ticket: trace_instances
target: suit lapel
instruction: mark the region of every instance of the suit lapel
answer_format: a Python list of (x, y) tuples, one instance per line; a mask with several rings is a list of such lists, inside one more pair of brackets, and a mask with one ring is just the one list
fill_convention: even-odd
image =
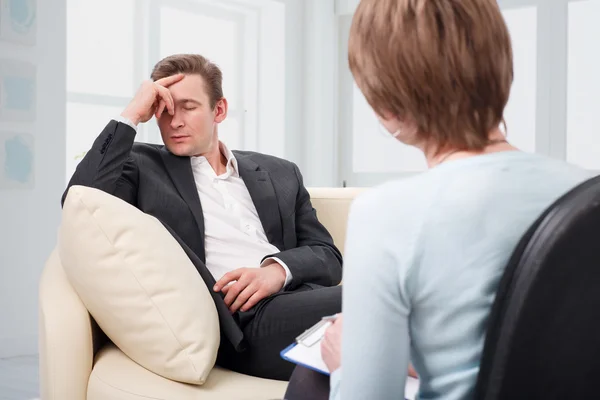
[(281, 250), (283, 250), (283, 234), (278, 202), (270, 175), (267, 171), (260, 170), (258, 165), (247, 156), (236, 155), (239, 171), (252, 199), (269, 242)]
[(180, 194), (189, 207), (194, 217), (199, 230), (200, 238), (197, 256), (205, 263), (205, 240), (204, 233), (205, 235), (203, 212), (193, 174), (189, 157), (181, 157), (171, 154), (164, 146), (160, 152), (167, 170), (171, 178)]

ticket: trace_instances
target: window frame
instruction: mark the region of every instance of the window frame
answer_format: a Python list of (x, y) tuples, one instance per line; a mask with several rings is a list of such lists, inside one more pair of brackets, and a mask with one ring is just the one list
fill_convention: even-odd
[[(160, 59), (160, 14), (163, 7), (176, 8), (190, 13), (232, 19), (239, 23), (237, 51), (241, 54), (242, 61), (236, 70), (239, 97), (228, 113), (228, 118), (237, 120), (240, 131), (240, 146), (245, 150), (258, 150), (263, 147), (265, 152), (282, 156), (284, 145), (282, 134), (284, 128), (285, 98), (285, 66), (282, 62), (283, 70), (283, 81), (269, 84), (264, 77), (269, 75), (272, 53), (272, 41), (268, 38), (273, 35), (270, 26), (274, 23), (273, 18), (281, 19), (281, 10), (285, 14), (285, 3), (277, 0), (134, 0), (134, 30), (133, 78), (132, 97), (142, 81), (149, 78), (152, 66)], [(131, 97), (79, 92), (67, 89), (67, 104), (78, 103), (86, 105), (107, 106), (125, 108), (130, 101)], [(155, 124), (149, 123), (139, 125), (136, 141), (161, 143), (159, 128)], [(281, 121), (272, 122), (273, 118), (269, 116), (269, 107), (259, 108), (260, 104), (273, 99), (273, 89), (276, 94), (275, 105), (281, 108)], [(264, 129), (274, 126), (282, 125), (281, 129)], [(79, 155), (67, 154), (68, 160)], [(67, 170), (67, 181), (73, 171)], [(285, 45), (279, 47), (285, 50)]]
[[(537, 10), (537, 57), (535, 145), (536, 153), (567, 161), (568, 81), (568, 51), (569, 17), (568, 8), (570, 3), (587, 0), (497, 0), (502, 10), (508, 10), (534, 6)], [(339, 163), (337, 173), (339, 183), (343, 185), (372, 186), (387, 180), (412, 175), (412, 172), (388, 173), (357, 173), (352, 170), (352, 136), (343, 135), (338, 133)], [(339, 29), (354, 12), (359, 0), (336, 0), (336, 12)], [(336, 99), (339, 105), (348, 94), (345, 81), (349, 77), (344, 71), (338, 70), (340, 86)], [(344, 52), (340, 51), (339, 64), (344, 66)], [(343, 120), (346, 116), (339, 113), (338, 119), (343, 127)]]

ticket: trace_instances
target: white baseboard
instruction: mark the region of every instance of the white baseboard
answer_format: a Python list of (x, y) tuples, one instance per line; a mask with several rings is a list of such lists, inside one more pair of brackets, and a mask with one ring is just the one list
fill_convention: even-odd
[(20, 356), (34, 355), (38, 355), (38, 339), (36, 335), (24, 335), (26, 336), (12, 337), (0, 337), (0, 358), (8, 358)]

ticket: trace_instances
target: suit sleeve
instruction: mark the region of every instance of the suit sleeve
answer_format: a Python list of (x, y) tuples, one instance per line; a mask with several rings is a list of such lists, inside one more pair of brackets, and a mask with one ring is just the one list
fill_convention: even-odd
[(304, 283), (312, 283), (327, 286), (333, 286), (340, 283), (342, 275), (342, 255), (334, 244), (333, 239), (327, 230), (319, 221), (310, 199), (310, 195), (304, 186), (302, 175), (294, 164), (294, 171), (299, 183), (299, 189), (296, 199), (295, 223), (297, 242), (296, 248), (268, 256), (277, 258), (283, 261), (290, 270), (291, 278), (288, 289), (293, 289)]
[(61, 204), (64, 203), (70, 187), (74, 185), (80, 185), (98, 189), (122, 199), (133, 205), (137, 203), (138, 170), (131, 153), (136, 133), (134, 129), (126, 124), (112, 120), (95, 140), (92, 146), (78, 166), (69, 183), (67, 188), (62, 197)]

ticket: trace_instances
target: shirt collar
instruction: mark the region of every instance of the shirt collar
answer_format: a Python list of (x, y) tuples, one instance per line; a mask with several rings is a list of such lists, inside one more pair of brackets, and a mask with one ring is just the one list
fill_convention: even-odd
[(233, 153), (223, 142), (219, 142), (220, 150), (222, 155), (226, 156), (227, 162), (226, 166), (228, 173), (231, 169), (231, 174), (234, 176), (239, 177), (239, 172), (237, 159)]
[[(219, 141), (219, 147), (221, 154), (227, 159), (226, 168), (226, 175), (231, 175), (235, 177), (239, 177), (239, 172), (237, 159), (233, 153), (223, 142)], [(192, 165), (200, 165), (208, 161), (205, 156), (192, 156), (191, 159)]]

